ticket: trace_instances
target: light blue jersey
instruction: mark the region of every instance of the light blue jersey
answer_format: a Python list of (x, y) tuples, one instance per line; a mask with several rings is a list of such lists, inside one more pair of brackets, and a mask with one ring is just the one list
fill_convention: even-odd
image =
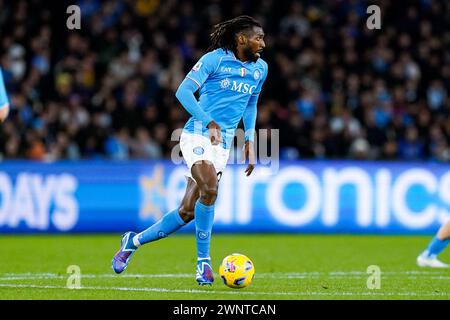
[[(225, 148), (230, 148), (238, 125), (249, 102), (251, 96), (258, 96), (268, 73), (268, 67), (266, 62), (260, 58), (255, 62), (248, 61), (243, 62), (236, 58), (232, 51), (227, 52), (220, 48), (206, 54), (198, 61), (187, 75), (185, 81), (189, 80), (194, 82), (199, 87), (199, 106), (207, 114), (221, 127)], [(209, 123), (204, 123), (192, 116), (185, 125), (184, 130), (193, 133), (203, 134), (204, 136), (208, 136), (208, 130), (205, 126)]]
[(4, 82), (1, 67), (0, 70), (0, 109), (8, 103), (8, 98), (7, 96)]

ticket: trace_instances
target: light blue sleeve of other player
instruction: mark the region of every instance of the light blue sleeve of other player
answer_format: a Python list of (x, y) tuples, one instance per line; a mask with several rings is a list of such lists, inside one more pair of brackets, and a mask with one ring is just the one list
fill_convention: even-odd
[(8, 98), (7, 96), (5, 87), (3, 78), (1, 68), (0, 71), (0, 108), (5, 106), (9, 103)]
[(176, 97), (188, 112), (197, 119), (203, 122), (205, 126), (213, 120), (210, 115), (205, 112), (200, 106), (194, 95), (194, 92), (200, 89), (210, 74), (214, 73), (218, 65), (217, 62), (217, 55), (213, 52), (209, 52), (202, 57), (194, 66), (190, 72), (186, 76), (184, 80), (179, 87), (176, 93)]
[(268, 68), (266, 63), (264, 63), (265, 71), (263, 77), (257, 87), (255, 91), (250, 98), (248, 103), (244, 112), (243, 119), (245, 134), (245, 141), (249, 141), (253, 142), (254, 141), (257, 112), (257, 104), (258, 98), (262, 88), (262, 86), (265, 81), (267, 77), (267, 72)]

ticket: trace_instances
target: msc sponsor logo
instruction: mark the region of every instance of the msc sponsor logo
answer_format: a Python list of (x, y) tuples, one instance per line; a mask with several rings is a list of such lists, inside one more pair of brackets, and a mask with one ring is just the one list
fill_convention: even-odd
[(253, 94), (254, 90), (256, 89), (256, 85), (251, 85), (244, 82), (240, 82), (236, 81), (233, 80), (231, 88), (231, 90), (237, 92), (247, 94)]
[(230, 89), (233, 91), (246, 94), (253, 94), (254, 90), (256, 89), (256, 85), (251, 85), (247, 83), (241, 81), (237, 81), (233, 80), (232, 82), (227, 78), (220, 80), (220, 85), (221, 89)]

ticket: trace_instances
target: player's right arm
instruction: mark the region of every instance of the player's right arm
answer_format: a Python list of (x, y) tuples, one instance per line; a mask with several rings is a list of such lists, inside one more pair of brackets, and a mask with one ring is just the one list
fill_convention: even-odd
[(2, 73), (0, 68), (0, 122), (2, 122), (7, 118), (9, 111), (9, 103), (4, 83)]
[(257, 113), (257, 108), (258, 98), (268, 74), (268, 68), (267, 64), (263, 61), (264, 68), (264, 72), (260, 81), (255, 91), (251, 96), (244, 112), (243, 116), (243, 120), (245, 132), (245, 142), (243, 151), (243, 159), (245, 162), (248, 157), (249, 163), (245, 171), (246, 175), (249, 176), (252, 172), (254, 168), (256, 162), (256, 158), (254, 152), (254, 143), (255, 129)]
[(216, 55), (212, 52), (209, 52), (202, 57), (194, 66), (177, 89), (176, 96), (184, 108), (197, 120), (202, 122), (202, 126), (206, 126), (209, 130), (212, 144), (216, 145), (222, 142), (220, 127), (212, 118), (211, 116), (202, 109), (194, 94), (203, 84), (212, 73), (214, 73), (219, 62)]

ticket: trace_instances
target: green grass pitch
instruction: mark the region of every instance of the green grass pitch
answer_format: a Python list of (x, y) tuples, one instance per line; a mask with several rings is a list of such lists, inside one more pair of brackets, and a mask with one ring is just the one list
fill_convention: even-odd
[[(0, 266), (0, 299), (151, 299), (168, 300), (185, 299), (222, 300), (263, 299), (450, 299), (450, 269), (426, 269), (415, 266), (415, 258), (427, 244), (432, 236), (397, 236), (268, 234), (239, 235), (228, 235), (214, 234), (212, 242), (212, 257), (216, 280), (212, 287), (199, 287), (194, 280), (195, 256), (195, 240), (193, 235), (185, 234), (173, 236), (144, 246), (137, 251), (128, 268), (122, 275), (115, 275), (111, 268), (111, 258), (118, 248), (121, 234), (113, 235), (44, 235), (24, 236), (4, 235), (0, 236), (2, 259)], [(248, 256), (254, 261), (256, 273), (252, 285), (243, 289), (230, 289), (223, 284), (217, 274), (219, 264), (223, 257), (236, 251)], [(367, 288), (368, 277), (367, 268), (371, 265), (377, 265), (381, 269), (380, 289)], [(71, 265), (79, 266), (81, 273), (81, 289), (67, 289), (70, 275), (66, 269)], [(441, 254), (442, 261), (450, 262), (450, 249)]]

